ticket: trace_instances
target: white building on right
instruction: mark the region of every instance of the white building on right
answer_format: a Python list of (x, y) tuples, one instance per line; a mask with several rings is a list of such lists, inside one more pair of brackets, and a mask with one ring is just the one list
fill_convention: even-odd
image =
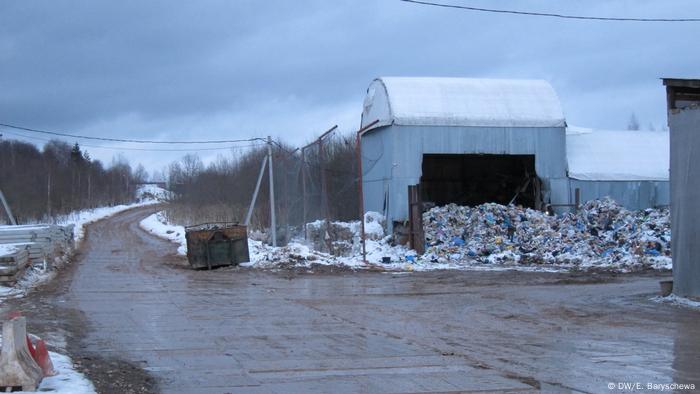
[(663, 82), (667, 91), (668, 124), (670, 129), (670, 178), (672, 243), (674, 294), (684, 297), (700, 297), (700, 79), (678, 79), (664, 78)]

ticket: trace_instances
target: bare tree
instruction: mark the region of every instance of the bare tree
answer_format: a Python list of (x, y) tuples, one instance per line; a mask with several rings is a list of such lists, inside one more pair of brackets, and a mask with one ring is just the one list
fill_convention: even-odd
[(640, 130), (640, 126), (639, 122), (635, 113), (633, 112), (630, 117), (627, 128), (629, 130)]

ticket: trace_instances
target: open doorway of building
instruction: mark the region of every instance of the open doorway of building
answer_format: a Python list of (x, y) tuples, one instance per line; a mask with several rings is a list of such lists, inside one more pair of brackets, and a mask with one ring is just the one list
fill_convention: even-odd
[(503, 204), (511, 203), (537, 209), (541, 207), (541, 185), (535, 170), (535, 155), (460, 154), (424, 154), (422, 163), (421, 194), (423, 201), (437, 205), (452, 203), (462, 205), (473, 206), (488, 202)]

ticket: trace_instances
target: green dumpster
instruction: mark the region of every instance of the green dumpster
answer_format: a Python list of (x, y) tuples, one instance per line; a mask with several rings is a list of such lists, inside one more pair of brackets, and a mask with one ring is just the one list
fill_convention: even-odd
[(232, 223), (205, 223), (186, 227), (187, 257), (190, 264), (194, 269), (210, 269), (223, 266), (237, 265), (250, 260), (248, 247), (247, 230), (246, 226)]

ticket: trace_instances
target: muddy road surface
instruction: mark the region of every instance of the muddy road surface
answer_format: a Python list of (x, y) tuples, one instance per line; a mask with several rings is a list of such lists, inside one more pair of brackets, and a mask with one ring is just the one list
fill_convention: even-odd
[(30, 327), (50, 338), (65, 338), (65, 347), (103, 392), (226, 393), (290, 393), (541, 392), (617, 392), (620, 384), (694, 384), (700, 388), (700, 312), (650, 301), (664, 275), (553, 274), (509, 272), (446, 272), (395, 274), (373, 272), (307, 273), (292, 271), (269, 272), (246, 269), (190, 271), (183, 259), (175, 256), (176, 246), (145, 233), (137, 225), (152, 209), (135, 209), (92, 225), (83, 249), (72, 266), (54, 282), (13, 305), (29, 311)]

